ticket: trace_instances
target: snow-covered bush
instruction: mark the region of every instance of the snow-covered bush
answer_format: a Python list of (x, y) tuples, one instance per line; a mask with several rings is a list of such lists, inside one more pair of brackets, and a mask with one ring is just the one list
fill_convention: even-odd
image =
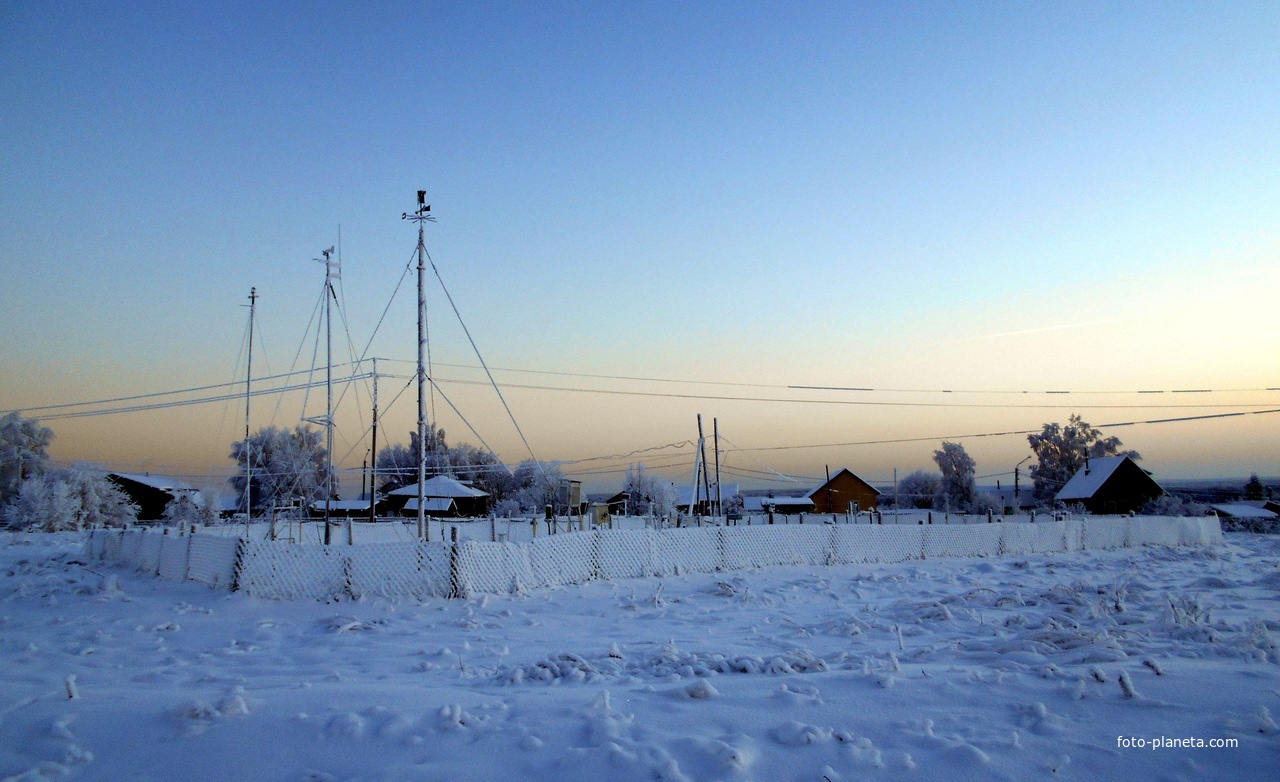
[(1004, 510), (1003, 502), (1001, 498), (989, 492), (978, 492), (970, 506), (968, 512), (978, 514), (985, 514), (989, 512), (995, 514), (1001, 514)]
[(932, 508), (935, 496), (939, 491), (941, 484), (941, 475), (918, 470), (907, 475), (898, 482), (897, 493), (901, 507), (908, 508)]
[(104, 527), (120, 527), (136, 521), (137, 509), (119, 489), (102, 475), (78, 469), (47, 472), (24, 481), (16, 497), (5, 506), (3, 515), (6, 525), (13, 529), (52, 532)]
[(188, 494), (184, 492), (177, 496), (167, 504), (163, 512), (163, 520), (165, 524), (178, 526), (183, 525), (197, 524), (201, 526), (210, 526), (218, 523), (219, 519), (208, 503), (198, 503)]
[(1173, 495), (1166, 494), (1145, 503), (1139, 511), (1140, 515), (1165, 516), (1203, 516), (1212, 511), (1210, 506), (1178, 497)]

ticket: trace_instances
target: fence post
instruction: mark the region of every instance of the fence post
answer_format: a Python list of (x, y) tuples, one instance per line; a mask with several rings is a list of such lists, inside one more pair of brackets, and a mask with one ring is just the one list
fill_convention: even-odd
[(601, 552), (602, 540), (601, 538), (602, 532), (598, 529), (593, 532), (591, 550), (591, 576), (592, 580), (601, 580)]
[(458, 535), (457, 526), (452, 526), (451, 531), (450, 560), (450, 592), (449, 597), (462, 597), (460, 566)]
[(241, 575), (245, 557), (246, 558), (248, 539), (238, 539), (236, 549), (233, 561), (233, 566), (230, 591), (234, 592), (239, 591), (240, 587)]
[(717, 530), (717, 537), (718, 559), (717, 571), (723, 572), (728, 570), (727, 553), (727, 547), (725, 537), (727, 533), (725, 528), (719, 527)]

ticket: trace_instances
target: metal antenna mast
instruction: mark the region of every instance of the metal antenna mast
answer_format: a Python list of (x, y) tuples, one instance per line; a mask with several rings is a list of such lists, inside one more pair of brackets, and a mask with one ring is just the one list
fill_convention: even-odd
[(246, 473), (244, 498), (245, 502), (245, 538), (248, 539), (250, 530), (252, 466), (250, 430), (250, 410), (252, 371), (252, 358), (253, 336), (256, 307), (256, 287), (251, 287), (251, 292), (249, 296), (249, 304), (250, 314), (249, 319), (248, 356), (246, 373), (245, 420), (245, 453)]
[(336, 249), (332, 246), (322, 252), (323, 258), (313, 259), (326, 265), (326, 272), (324, 285), (326, 333), (326, 413), (324, 418), (307, 418), (307, 422), (322, 423), (326, 430), (326, 471), (324, 479), (324, 499), (325, 503), (324, 522), (324, 545), (331, 545), (331, 516), (333, 461), (333, 396), (332, 373), (332, 330), (331, 307), (337, 296), (333, 286), (333, 280), (341, 278), (340, 262), (332, 258)]
[(417, 350), (418, 420), (419, 451), (418, 456), (417, 511), (418, 536), (424, 540), (429, 540), (429, 527), (426, 522), (425, 511), (426, 449), (427, 445), (426, 396), (427, 377), (425, 363), (426, 334), (425, 253), (424, 223), (436, 221), (430, 214), (431, 207), (425, 201), (426, 190), (417, 190), (418, 208), (412, 213), (403, 213), (401, 217), (418, 223), (419, 231), (417, 250), (418, 257), (417, 274), (418, 303), (417, 320), (418, 345)]

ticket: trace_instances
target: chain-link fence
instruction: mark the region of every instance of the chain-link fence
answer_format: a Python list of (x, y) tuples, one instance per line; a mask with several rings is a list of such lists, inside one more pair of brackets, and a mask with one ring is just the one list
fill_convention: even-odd
[(501, 594), (601, 580), (715, 572), (773, 566), (887, 563), (936, 558), (1008, 556), (1141, 546), (1209, 546), (1223, 541), (1217, 517), (1123, 517), (1075, 519), (1040, 523), (999, 523), (975, 525), (882, 525), (826, 524), (758, 526), (714, 526), (671, 529), (597, 530), (539, 537), (522, 543), (463, 540), (455, 543), (418, 541), (326, 546), (240, 539), (210, 534), (185, 535), (136, 530), (92, 530), (84, 552), (88, 559), (127, 566), (175, 580), (187, 580), (271, 599), (362, 597), (366, 595), (406, 598), (449, 597), (481, 593)]

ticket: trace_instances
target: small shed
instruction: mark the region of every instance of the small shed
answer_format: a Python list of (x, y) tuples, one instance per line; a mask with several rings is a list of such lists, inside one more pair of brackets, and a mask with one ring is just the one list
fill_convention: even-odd
[(847, 468), (842, 468), (826, 482), (809, 493), (808, 497), (813, 501), (813, 511), (817, 513), (838, 513), (843, 514), (849, 511), (852, 502), (860, 510), (876, 509), (880, 492)]
[(159, 475), (110, 472), (105, 476), (131, 500), (138, 508), (137, 520), (142, 521), (157, 521), (163, 518), (165, 506), (179, 496), (186, 495), (197, 507), (204, 507), (204, 497), (194, 486), (170, 477)]
[(1165, 491), (1156, 481), (1131, 458), (1127, 456), (1093, 458), (1068, 481), (1058, 493), (1054, 499), (1069, 506), (1080, 506), (1095, 514), (1123, 514), (1137, 511), (1148, 502), (1163, 495)]

